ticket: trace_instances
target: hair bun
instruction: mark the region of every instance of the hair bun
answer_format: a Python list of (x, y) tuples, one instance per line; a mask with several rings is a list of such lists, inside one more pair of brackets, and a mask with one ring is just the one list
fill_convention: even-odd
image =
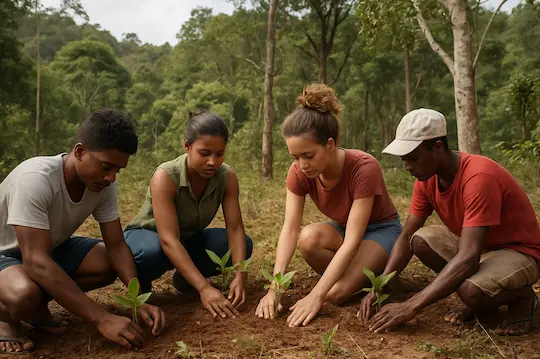
[(302, 93), (297, 97), (296, 101), (297, 105), (312, 109), (325, 114), (329, 113), (339, 119), (342, 111), (342, 104), (338, 101), (335, 90), (324, 84), (312, 84), (305, 88)]

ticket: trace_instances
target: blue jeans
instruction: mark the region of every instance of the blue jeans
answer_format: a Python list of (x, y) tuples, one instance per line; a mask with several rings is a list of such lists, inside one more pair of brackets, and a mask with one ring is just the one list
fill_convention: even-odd
[[(147, 292), (151, 290), (151, 281), (159, 278), (167, 271), (175, 268), (163, 251), (160, 242), (157, 232), (145, 229), (130, 229), (124, 232), (124, 237), (134, 257), (142, 292)], [(196, 235), (189, 238), (182, 239), (181, 242), (187, 251), (195, 265), (204, 277), (210, 277), (218, 274), (217, 265), (211, 261), (205, 250), (209, 249), (221, 257), (229, 250), (226, 230), (222, 228), (208, 228), (203, 230)], [(246, 235), (246, 259), (251, 257), (253, 245), (250, 237)], [(232, 259), (229, 259), (228, 266), (232, 265)]]

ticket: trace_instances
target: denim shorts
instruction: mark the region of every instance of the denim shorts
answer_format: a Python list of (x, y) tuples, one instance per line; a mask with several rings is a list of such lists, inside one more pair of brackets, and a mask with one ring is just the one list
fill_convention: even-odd
[[(69, 276), (73, 277), (85, 258), (95, 245), (102, 241), (97, 239), (79, 236), (73, 236), (53, 249), (51, 256), (55, 261)], [(18, 248), (0, 252), (0, 271), (11, 266), (23, 264), (22, 255), (20, 249)]]
[[(402, 227), (399, 217), (398, 218), (386, 221), (369, 224), (366, 229), (363, 240), (373, 240), (382, 246), (389, 255), (392, 249), (394, 244), (401, 233)], [(345, 237), (345, 231), (346, 227), (342, 226), (334, 221), (329, 221), (325, 223), (328, 223), (338, 230), (343, 238)]]
[[(135, 229), (129, 229), (124, 232), (124, 237), (133, 255), (137, 269), (138, 277), (141, 283), (141, 289), (148, 292), (151, 288), (151, 282), (156, 279), (160, 278), (166, 271), (174, 269), (174, 265), (170, 261), (162, 249), (158, 234), (156, 231), (140, 228)], [(211, 261), (205, 250), (209, 249), (221, 257), (229, 250), (226, 229), (220, 228), (208, 228), (191, 237), (182, 239), (181, 242), (190, 256), (195, 265), (204, 277), (210, 277), (218, 274), (217, 265)], [(246, 235), (246, 258), (251, 257), (253, 244), (251, 238)], [(232, 265), (232, 258), (227, 265)]]

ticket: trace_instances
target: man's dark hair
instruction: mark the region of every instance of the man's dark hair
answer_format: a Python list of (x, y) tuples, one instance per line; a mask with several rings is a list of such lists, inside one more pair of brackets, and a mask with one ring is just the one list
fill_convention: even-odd
[(115, 149), (121, 152), (132, 155), (136, 153), (138, 145), (138, 138), (135, 133), (134, 126), (130, 118), (126, 114), (114, 109), (101, 109), (90, 114), (79, 129), (75, 137), (76, 141), (82, 143), (89, 151), (100, 151), (110, 149)]
[(428, 140), (424, 140), (423, 143), (429, 150), (432, 150), (437, 141), (441, 141), (443, 144), (445, 152), (450, 152), (449, 146), (448, 144), (448, 140), (446, 136), (442, 136), (444, 137), (440, 137)]

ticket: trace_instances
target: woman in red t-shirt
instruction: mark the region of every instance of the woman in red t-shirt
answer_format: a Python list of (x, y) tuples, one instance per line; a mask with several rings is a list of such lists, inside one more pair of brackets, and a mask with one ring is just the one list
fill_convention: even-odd
[[(309, 294), (289, 308), (292, 312), (287, 319), (289, 326), (307, 325), (316, 315), (325, 301), (336, 304), (343, 303), (369, 283), (362, 270), (365, 266), (376, 273), (382, 273), (394, 243), (402, 229), (397, 212), (387, 191), (380, 166), (375, 158), (359, 150), (344, 149), (337, 146), (340, 124), (339, 119), (342, 107), (336, 97), (334, 90), (325, 85), (316, 84), (307, 87), (297, 99), (297, 107), (283, 122), (283, 132), (289, 152), (294, 159), (287, 176), (287, 189), (285, 219), (278, 243), (274, 273), (285, 273), (298, 243), (304, 259), (322, 277)], [(332, 221), (309, 224), (300, 231), (306, 194), (308, 194), (322, 213)], [(267, 295), (261, 299), (255, 314), (264, 319), (272, 318), (276, 292), (271, 287)]]

